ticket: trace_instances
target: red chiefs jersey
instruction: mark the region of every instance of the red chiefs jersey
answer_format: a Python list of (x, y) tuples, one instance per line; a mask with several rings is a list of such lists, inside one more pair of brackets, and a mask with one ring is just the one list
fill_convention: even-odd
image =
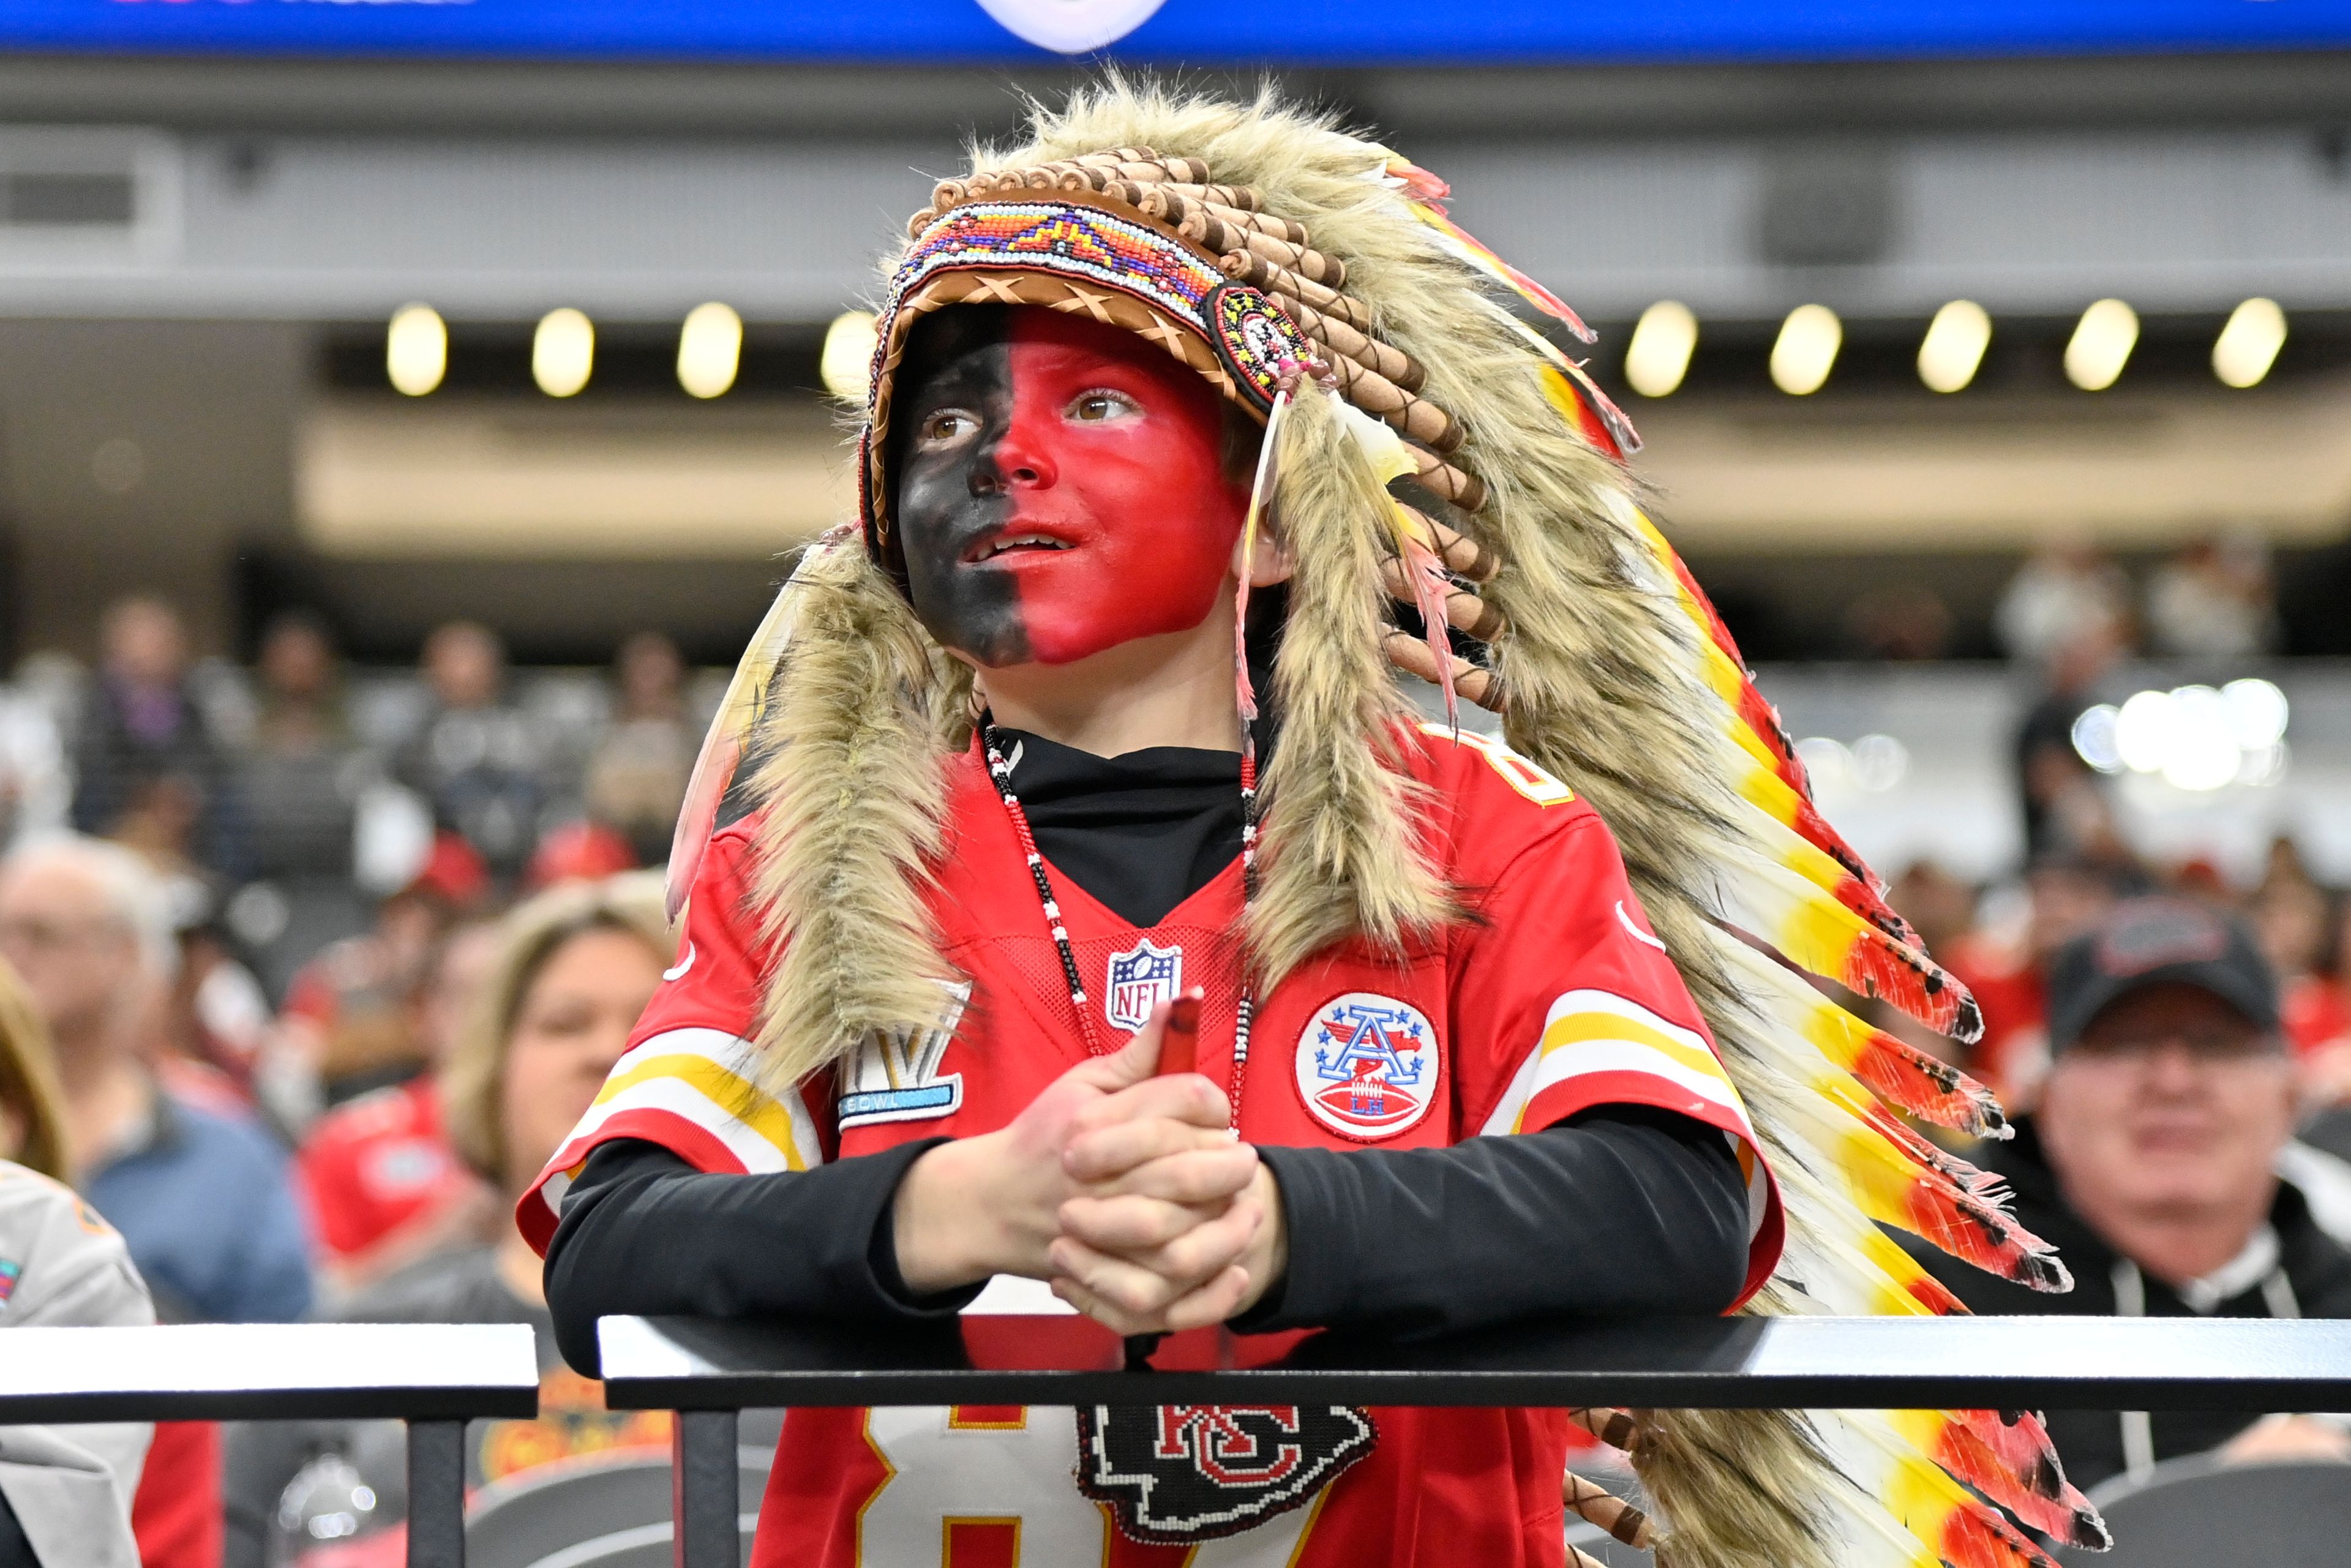
[[(1405, 766), (1430, 790), (1429, 852), (1476, 914), (1399, 959), (1344, 943), (1291, 973), (1259, 1004), (1238, 1115), (1239, 1136), (1259, 1145), (1435, 1148), (1477, 1135), (1534, 1132), (1599, 1103), (1652, 1104), (1722, 1129), (1750, 1176), (1750, 1293), (1777, 1262), (1778, 1199), (1698, 1012), (1634, 898), (1609, 831), (1571, 790), (1496, 741), (1430, 725), (1407, 736)], [(1495, 1568), (1561, 1563), (1564, 1416), (1547, 1410), (1374, 1409), (1373, 1450), (1302, 1506), (1196, 1548), (1129, 1541), (1072, 1480), (1076, 1419), (1068, 1408), (932, 1407), (791, 1411), (762, 1513), (753, 1568), (1108, 1564), (1114, 1568), (1210, 1568), (1217, 1564)], [(1006, 1125), (1049, 1082), (1086, 1058), (1084, 1038), (1012, 826), (976, 749), (952, 770), (946, 844), (928, 901), (945, 957), (964, 977), (935, 1030), (917, 1040), (872, 1042), (849, 1062), (778, 1098), (758, 1091), (749, 1052), (766, 967), (747, 891), (755, 884), (751, 823), (715, 838), (693, 894), (685, 947), (601, 1093), (518, 1207), (517, 1223), (542, 1251), (553, 1233), (564, 1188), (593, 1146), (613, 1137), (652, 1140), (706, 1172), (790, 1171), (927, 1136), (979, 1134)], [(1133, 927), (1064, 877), (1052, 880), (1101, 1034), (1118, 1040), (1184, 987), (1206, 988), (1197, 1069), (1222, 1084), (1231, 1066), (1242, 894), (1238, 861), (1152, 927)]]

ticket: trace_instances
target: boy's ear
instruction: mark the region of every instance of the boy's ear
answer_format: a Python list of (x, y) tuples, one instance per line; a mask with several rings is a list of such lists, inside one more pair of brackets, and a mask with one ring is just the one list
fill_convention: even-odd
[(1263, 588), (1288, 581), (1297, 570), (1295, 557), (1279, 533), (1261, 519), (1254, 545), (1253, 561), (1245, 561), (1244, 553), (1249, 548), (1247, 537), (1236, 540), (1232, 556), (1231, 569), (1238, 578), (1246, 569), (1251, 588)]

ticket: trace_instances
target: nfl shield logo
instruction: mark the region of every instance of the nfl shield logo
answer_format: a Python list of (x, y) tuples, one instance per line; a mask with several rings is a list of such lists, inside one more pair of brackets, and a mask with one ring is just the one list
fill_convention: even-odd
[(1180, 946), (1162, 949), (1144, 937), (1131, 951), (1113, 956), (1109, 961), (1104, 999), (1105, 1016), (1113, 1026), (1132, 1031), (1141, 1029), (1159, 1002), (1176, 998), (1181, 990), (1183, 954)]

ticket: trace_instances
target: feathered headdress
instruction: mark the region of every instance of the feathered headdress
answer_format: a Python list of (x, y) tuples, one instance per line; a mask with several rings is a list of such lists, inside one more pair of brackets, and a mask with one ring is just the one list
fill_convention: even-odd
[[(1395, 944), (1447, 918), (1454, 904), (1416, 850), (1412, 802), (1385, 745), (1410, 711), (1396, 666), (1499, 712), (1511, 746), (1582, 792), (1613, 830), (1646, 911), (1703, 1011), (1782, 1184), (1788, 1224), (1783, 1261), (1750, 1312), (1936, 1314), (1961, 1310), (1878, 1226), (1902, 1228), (2001, 1276), (2049, 1290), (2068, 1284), (2052, 1249), (2014, 1224), (1985, 1176), (1913, 1132), (1903, 1115), (1984, 1136), (2006, 1131), (1992, 1096), (1956, 1069), (1864, 1022), (1806, 981), (1818, 976), (1965, 1040), (1981, 1028), (1973, 999), (1925, 954), (1871, 871), (1814, 810), (1802, 766), (1704, 594), (1639, 506), (1630, 424), (1521, 309), (1589, 338), (1572, 311), (1450, 222), (1435, 176), (1268, 94), (1244, 105), (1110, 82), (1035, 119), (1027, 144), (977, 154), (970, 175), (941, 183), (889, 276), (861, 454), (862, 537), (844, 528), (810, 547), (745, 660), (698, 772), (672, 873), (681, 893), (745, 747), (760, 752), (762, 918), (780, 946), (759, 1041), (775, 1079), (797, 1081), (876, 1031), (928, 1027), (948, 973), (920, 897), (943, 831), (944, 766), (967, 738), (969, 679), (928, 640), (899, 591), (884, 444), (898, 361), (920, 316), (968, 302), (1019, 303), (1090, 316), (1155, 341), (1268, 423), (1259, 476), (1297, 568), (1272, 685), (1284, 727), (1264, 782), (1261, 887), (1246, 932), (1249, 963), (1265, 986), (1342, 936)], [(1660, 1514), (1655, 1527), (1570, 1485), (1570, 1505), (1665, 1549), (1678, 1568), (1823, 1568), (1853, 1563), (2022, 1568), (2046, 1559), (1969, 1486), (2064, 1542), (2101, 1542), (2104, 1527), (2064, 1476), (2039, 1421), (2016, 1413), (1592, 1412), (1586, 1424), (1631, 1453)]]

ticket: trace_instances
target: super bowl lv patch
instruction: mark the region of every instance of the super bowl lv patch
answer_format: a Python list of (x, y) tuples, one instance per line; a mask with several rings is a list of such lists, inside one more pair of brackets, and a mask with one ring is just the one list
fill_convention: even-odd
[(1350, 992), (1327, 1001), (1306, 1024), (1294, 1052), (1295, 1083), (1304, 1106), (1322, 1124), (1351, 1139), (1376, 1141), (1398, 1134), (1421, 1121), (1434, 1100), (1439, 1071), (1437, 1031), (1424, 1013), (1405, 1001), (1374, 993)]
[(1374, 1447), (1378, 1434), (1366, 1411), (1346, 1406), (1165, 1406), (1078, 1407), (1079, 1490), (1109, 1509), (1122, 1532), (1134, 1541), (1155, 1544), (1186, 1544), (1238, 1533), (1307, 1502)]

